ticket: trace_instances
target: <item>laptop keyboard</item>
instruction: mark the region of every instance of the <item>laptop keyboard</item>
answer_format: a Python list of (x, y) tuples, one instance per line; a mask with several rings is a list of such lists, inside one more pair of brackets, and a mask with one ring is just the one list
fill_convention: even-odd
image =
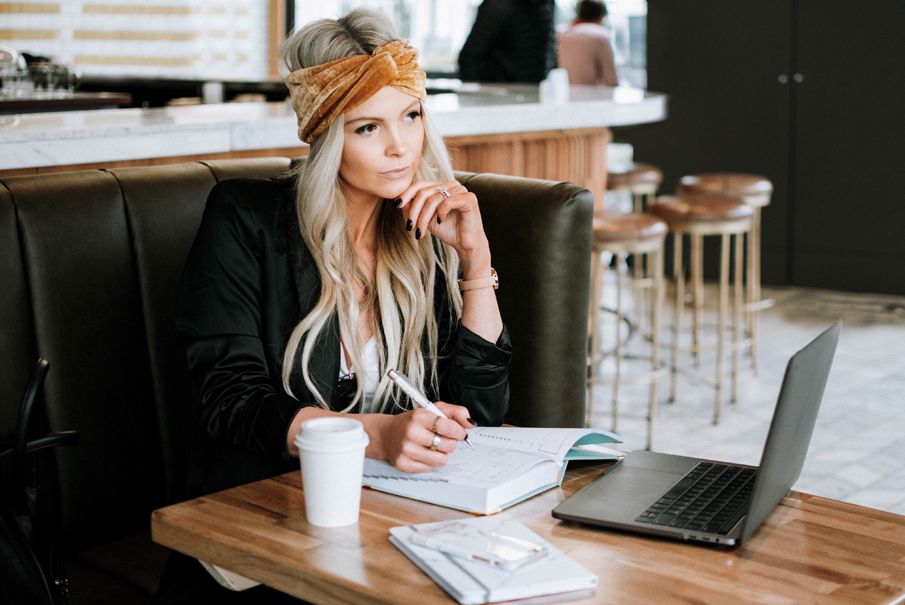
[(679, 528), (707, 533), (726, 534), (735, 526), (746, 512), (757, 469), (704, 462), (700, 462), (654, 503), (635, 519), (636, 522)]

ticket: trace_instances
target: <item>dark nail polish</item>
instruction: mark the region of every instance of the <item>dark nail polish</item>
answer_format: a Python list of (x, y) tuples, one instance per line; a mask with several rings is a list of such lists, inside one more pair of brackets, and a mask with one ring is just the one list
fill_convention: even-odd
[(402, 202), (401, 198), (396, 198), (393, 203), (394, 203), (395, 207), (398, 208), (401, 206)]
[(415, 231), (415, 236), (416, 240), (421, 238), (421, 231), (418, 227)]
[(407, 220), (406, 226), (406, 230), (411, 231), (413, 227), (413, 224), (411, 220)]
[(474, 427), (477, 427), (477, 423), (472, 419), (470, 417), (466, 420)]
[(437, 223), (440, 224), (441, 224), (441, 220), (439, 216), (437, 218)]

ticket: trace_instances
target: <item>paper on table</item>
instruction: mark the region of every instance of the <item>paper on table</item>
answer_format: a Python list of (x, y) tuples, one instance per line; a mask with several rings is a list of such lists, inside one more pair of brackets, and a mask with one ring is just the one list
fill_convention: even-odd
[(465, 519), (458, 522), (477, 526), (488, 532), (494, 532), (532, 542), (546, 544), (549, 555), (514, 571), (509, 572), (480, 563), (453, 556), (413, 543), (410, 538), (418, 529), (427, 530), (450, 522), (442, 522), (403, 527), (391, 528), (391, 541), (461, 604), (475, 604), (580, 590), (593, 588), (597, 583), (597, 576), (542, 539), (522, 524), (505, 513), (494, 516)]
[(375, 478), (389, 478), (410, 481), (437, 481), (444, 482), (455, 481), (457, 484), (482, 488), (491, 488), (511, 477), (526, 471), (547, 458), (539, 456), (527, 456), (522, 452), (493, 447), (475, 442), (474, 450), (460, 443), (456, 450), (450, 455), (446, 466), (436, 468), (431, 473), (407, 473), (397, 469), (387, 462), (368, 459), (365, 466), (365, 476)]
[(562, 462), (573, 445), (583, 445), (587, 443), (603, 443), (622, 442), (617, 435), (596, 429), (499, 427), (482, 427), (468, 431), (472, 442), (514, 450), (541, 455), (545, 458), (552, 458)]

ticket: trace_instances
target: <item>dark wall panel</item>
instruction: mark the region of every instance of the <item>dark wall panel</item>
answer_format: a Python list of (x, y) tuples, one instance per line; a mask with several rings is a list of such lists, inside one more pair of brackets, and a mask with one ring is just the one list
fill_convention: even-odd
[(779, 83), (778, 75), (789, 74), (791, 41), (790, 26), (791, 11), (790, 2), (726, 2), (722, 0), (691, 0), (679, 3), (669, 0), (648, 0), (648, 89), (669, 94), (668, 117), (663, 123), (637, 126), (615, 134), (617, 139), (634, 144), (636, 161), (655, 163), (665, 171), (662, 192), (672, 193), (680, 176), (697, 172), (732, 171), (759, 173), (771, 179), (776, 189), (772, 204), (763, 212), (763, 282), (777, 284), (786, 283), (786, 247), (789, 158), (789, 85)]
[(901, 41), (905, 23), (905, 3), (889, 1), (854, 4), (837, 0), (798, 0), (798, 70), (803, 78), (796, 86), (797, 97), (794, 230), (791, 235), (794, 249), (793, 279), (796, 284), (854, 291), (869, 291), (905, 294), (905, 237), (901, 236), (905, 221), (905, 193), (901, 179), (905, 158), (905, 115), (901, 101), (905, 94), (905, 49)]

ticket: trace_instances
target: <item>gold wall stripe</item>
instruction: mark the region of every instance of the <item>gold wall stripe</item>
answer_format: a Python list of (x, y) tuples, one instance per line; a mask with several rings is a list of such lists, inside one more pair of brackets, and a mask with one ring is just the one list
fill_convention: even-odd
[(209, 32), (209, 36), (213, 38), (225, 38), (226, 34), (225, 30), (214, 30)]
[(0, 29), (0, 40), (47, 40), (59, 38), (59, 30), (43, 30), (21, 29)]
[(125, 14), (144, 14), (167, 15), (181, 15), (196, 14), (200, 12), (200, 8), (187, 6), (147, 5), (116, 5), (94, 4), (85, 4), (83, 8), (83, 13)]
[(191, 67), (197, 59), (196, 57), (145, 57), (123, 56), (98, 56), (76, 55), (74, 62), (81, 65), (122, 65), (145, 66), (184, 67)]
[(5, 3), (0, 2), (0, 13), (60, 13), (60, 5), (56, 3)]
[(125, 40), (148, 41), (191, 41), (196, 40), (201, 36), (200, 32), (176, 32), (154, 31), (140, 32), (142, 31), (112, 31), (90, 30), (74, 30), (74, 39), (85, 40)]
[(209, 13), (214, 14), (226, 14), (226, 8), (222, 6), (217, 6), (213, 7), (209, 7)]

